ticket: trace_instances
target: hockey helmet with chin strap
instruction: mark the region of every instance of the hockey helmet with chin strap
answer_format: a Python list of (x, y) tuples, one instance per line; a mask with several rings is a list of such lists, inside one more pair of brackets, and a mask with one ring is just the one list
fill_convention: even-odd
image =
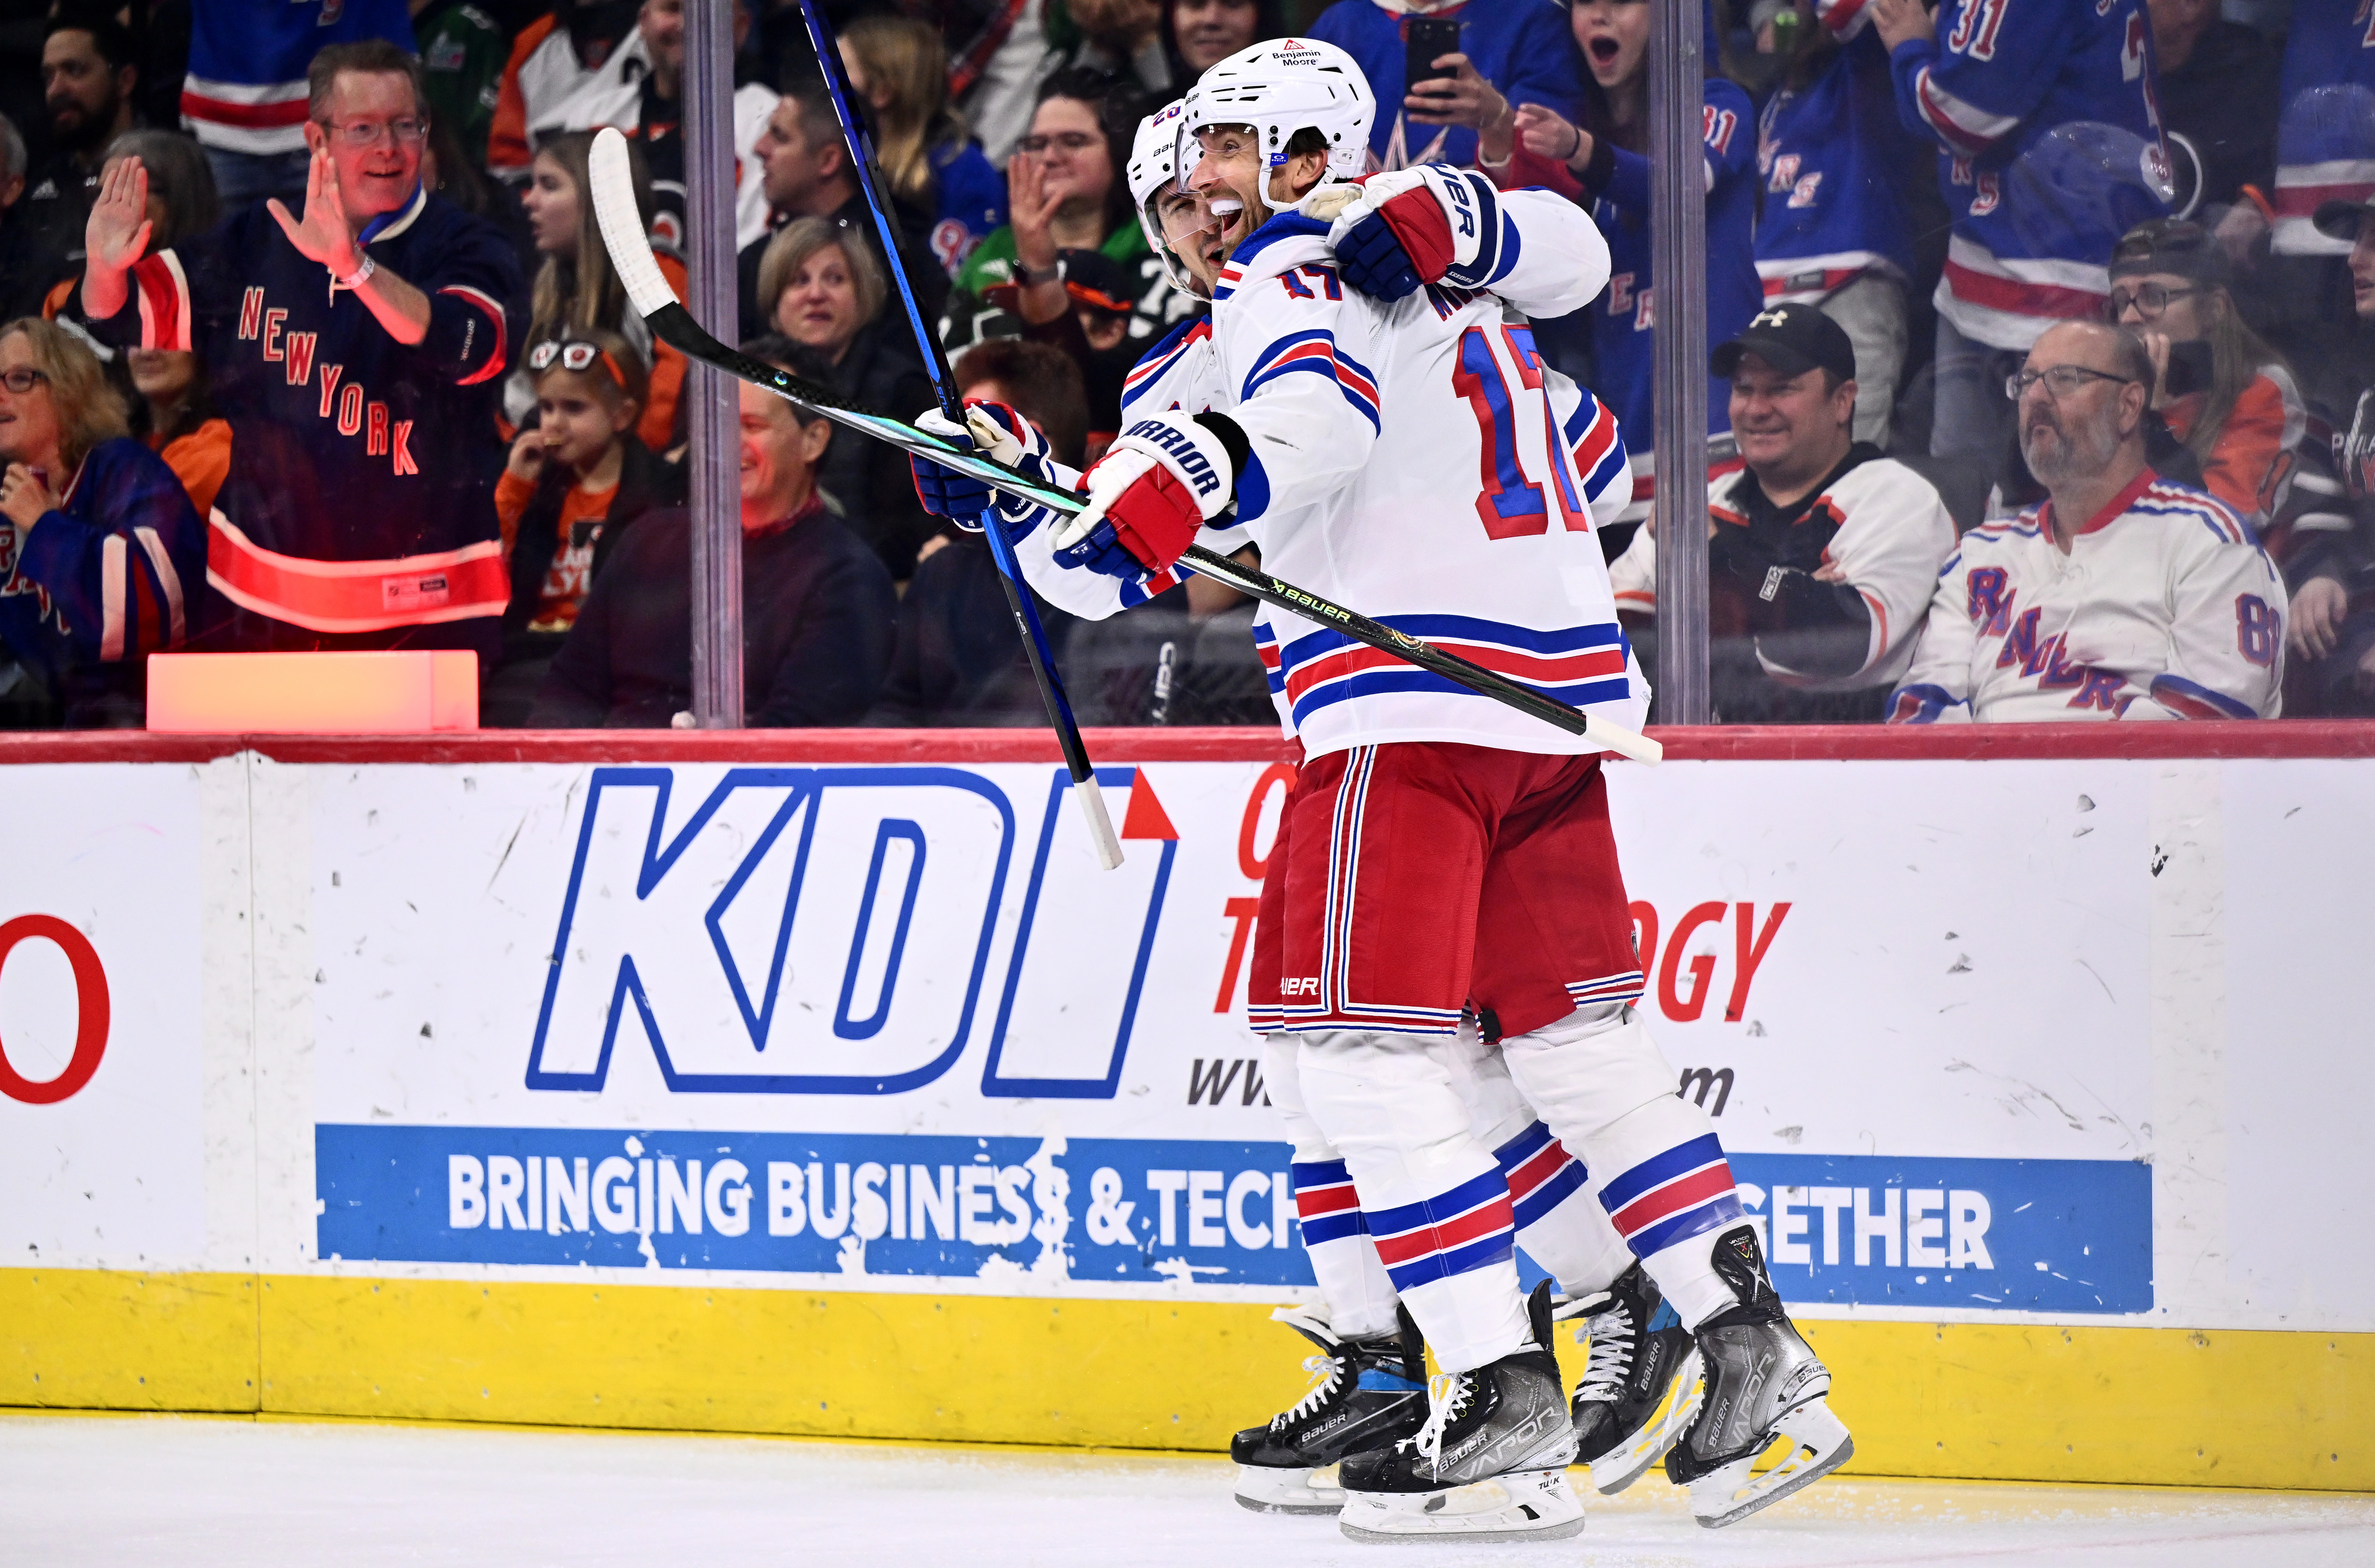
[[(1369, 164), (1369, 134), (1377, 113), (1376, 97), (1353, 57), (1334, 45), (1306, 37), (1267, 41), (1215, 63), (1186, 97), (1177, 159), (1181, 170), (1191, 168), (1201, 151), (1192, 140), (1199, 130), (1226, 125), (1252, 126), (1267, 171), (1285, 164), (1290, 144), (1297, 133), (1311, 128), (1326, 139), (1328, 176), (1345, 181), (1365, 172)], [(1266, 175), (1257, 193), (1269, 211), (1282, 210), (1270, 196)]]
[(1144, 236), (1170, 284), (1181, 292), (1203, 298), (1165, 236), (1154, 201), (1164, 189), (1185, 190), (1179, 181), (1180, 125), (1186, 112), (1185, 100), (1175, 100), (1141, 121), (1137, 130), (1126, 173)]

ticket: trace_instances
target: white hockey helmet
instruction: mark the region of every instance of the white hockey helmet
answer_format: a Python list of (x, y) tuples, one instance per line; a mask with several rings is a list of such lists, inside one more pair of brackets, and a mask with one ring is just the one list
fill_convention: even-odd
[(1174, 289), (1199, 298), (1191, 277), (1166, 240), (1153, 201), (1164, 189), (1178, 187), (1180, 124), (1186, 112), (1185, 100), (1175, 100), (1142, 120), (1138, 127), (1127, 170), (1127, 178), (1146, 241)]
[[(1183, 173), (1200, 155), (1189, 141), (1200, 129), (1238, 124), (1254, 127), (1268, 169), (1284, 164), (1292, 137), (1306, 127), (1317, 131), (1328, 141), (1328, 174), (1341, 181), (1365, 173), (1369, 162), (1368, 137), (1377, 114), (1376, 98), (1357, 63), (1345, 51), (1324, 41), (1303, 37), (1264, 41), (1212, 65), (1188, 93), (1180, 131), (1182, 146), (1176, 157)], [(1275, 212), (1265, 181), (1259, 194), (1265, 206)]]

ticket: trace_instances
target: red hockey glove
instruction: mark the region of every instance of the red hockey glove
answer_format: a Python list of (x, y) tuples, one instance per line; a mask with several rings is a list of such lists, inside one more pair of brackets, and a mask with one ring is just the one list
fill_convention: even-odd
[(1084, 477), (1090, 505), (1066, 525), (1051, 542), (1056, 560), (1066, 567), (1095, 571), (1131, 581), (1173, 564), (1195, 539), (1202, 525), (1225, 508), (1233, 492), (1235, 467), (1221, 439), (1208, 428), (1184, 417), (1162, 415), (1133, 423)]

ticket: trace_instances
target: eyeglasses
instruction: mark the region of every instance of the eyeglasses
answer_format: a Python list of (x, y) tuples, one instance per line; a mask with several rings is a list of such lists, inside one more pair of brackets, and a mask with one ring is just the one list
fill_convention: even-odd
[(16, 395), (30, 394), (36, 386), (51, 380), (44, 371), (27, 367), (18, 367), (0, 373), (0, 386)]
[(542, 373), (558, 361), (561, 368), (572, 372), (584, 372), (599, 360), (623, 390), (625, 379), (614, 359), (597, 345), (581, 340), (549, 339), (533, 347), (527, 356), (527, 367), (533, 372)]
[(1079, 152), (1096, 145), (1102, 138), (1088, 133), (1066, 132), (1062, 133), (1028, 135), (1021, 138), (1016, 145), (1021, 151), (1034, 156), (1045, 153), (1053, 146), (1068, 152)]
[(2042, 370), (2024, 370), (2007, 377), (2003, 386), (2008, 399), (2018, 401), (2028, 388), (2041, 382), (2045, 384), (2050, 396), (2057, 400), (2075, 393), (2090, 381), (2098, 380), (2134, 385), (2134, 379), (2077, 365), (2060, 365)]
[(2145, 319), (2158, 318), (2171, 301), (2198, 295), (2206, 291), (2200, 288), (2170, 289), (2159, 284), (2145, 283), (2132, 290), (2114, 288), (2109, 295), (2109, 316), (2115, 322), (2132, 307)]
[(335, 125), (327, 122), (319, 122), (325, 133), (347, 148), (363, 150), (375, 147), (386, 136), (401, 146), (417, 147), (425, 141), (429, 124), (426, 117), (399, 117), (386, 122), (355, 121)]

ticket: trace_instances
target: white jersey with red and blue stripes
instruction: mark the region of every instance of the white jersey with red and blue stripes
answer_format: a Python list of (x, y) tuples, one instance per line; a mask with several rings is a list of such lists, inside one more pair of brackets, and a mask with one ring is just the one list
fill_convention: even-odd
[[(1561, 314), (1589, 301), (1606, 280), (1606, 248), (1581, 210), (1543, 192), (1496, 193), (1476, 182), (1487, 242), (1448, 282), (1385, 304), (1341, 285), (1327, 245), (1327, 226), (1297, 213), (1279, 214), (1236, 248), (1215, 289), (1212, 337), (1221, 407), (1244, 430), (1251, 450), (1237, 478), (1235, 519), (1260, 548), (1266, 571), (1627, 727), (1638, 727), (1648, 693), (1619, 625), (1594, 525), (1629, 500), (1630, 487), (1614, 416), (1542, 361), (1528, 327), (1505, 322), (1502, 299), (1531, 314)], [(1451, 741), (1533, 752), (1588, 752), (1591, 745), (1356, 641), (1316, 619), (1273, 611), (1256, 634), (1288, 728), (1312, 755), (1392, 741)]]
[(1966, 534), (1942, 571), (1910, 669), (1890, 701), (1890, 723), (2132, 719), (2244, 719), (2276, 716), (2280, 709), (2287, 602), (2282, 579), (2244, 519), (2204, 491), (2162, 480), (2146, 468), (2128, 489), (2077, 530), (2066, 553), (2055, 541), (2050, 504)]

